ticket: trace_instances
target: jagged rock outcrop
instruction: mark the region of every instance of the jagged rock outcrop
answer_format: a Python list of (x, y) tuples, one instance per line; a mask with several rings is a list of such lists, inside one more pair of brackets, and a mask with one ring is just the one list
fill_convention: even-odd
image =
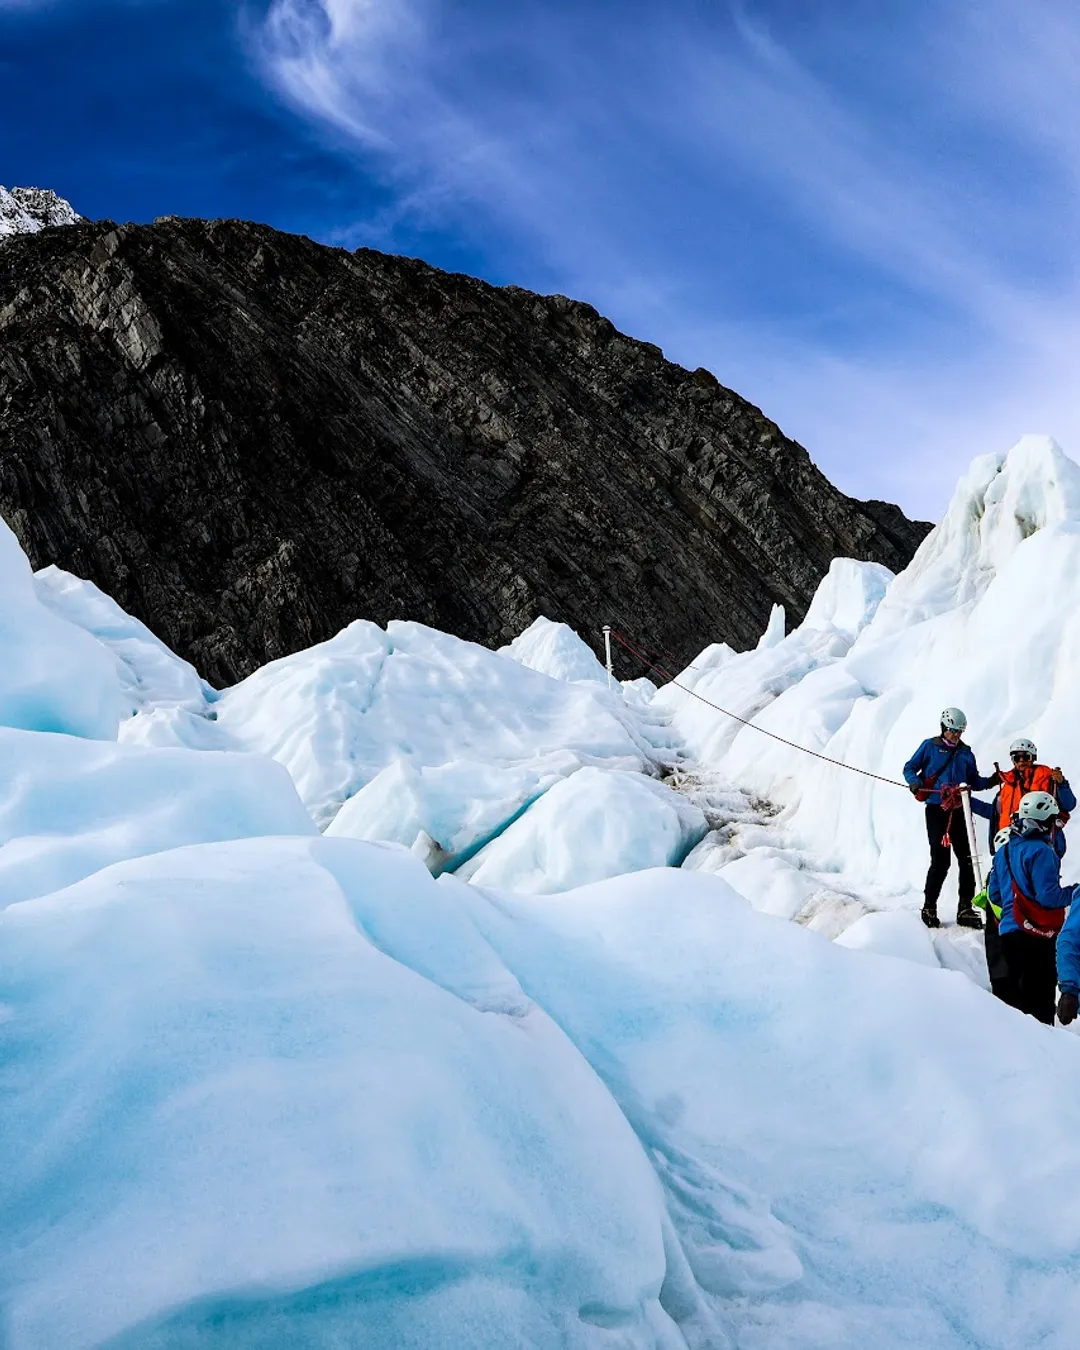
[(43, 228), (76, 224), (81, 218), (69, 203), (51, 190), (30, 187), (15, 187), (10, 190), (0, 185), (0, 242), (7, 236), (39, 232)]
[(776, 600), (798, 618), (833, 556), (840, 554), (903, 566), (926, 531), (892, 506), (844, 497), (770, 420), (703, 369), (691, 372), (665, 361), (659, 348), (625, 337), (588, 305), (441, 272), (421, 262), (361, 249), (353, 254), (245, 222), (164, 219), (146, 227), (88, 223), (7, 240), (0, 252), (0, 507), (36, 566), (54, 562), (95, 581), (219, 684), (330, 634), (354, 618), (411, 617), (486, 643), (503, 643), (543, 611), (591, 636), (606, 620), (687, 659), (713, 638), (744, 646), (755, 640)]

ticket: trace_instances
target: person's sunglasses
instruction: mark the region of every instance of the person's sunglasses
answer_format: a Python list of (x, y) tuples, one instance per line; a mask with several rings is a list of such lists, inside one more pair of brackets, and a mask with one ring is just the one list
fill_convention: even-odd
[(1030, 761), (1032, 758), (1031, 754), (1027, 752), (1011, 752), (1011, 758), (1015, 761)]

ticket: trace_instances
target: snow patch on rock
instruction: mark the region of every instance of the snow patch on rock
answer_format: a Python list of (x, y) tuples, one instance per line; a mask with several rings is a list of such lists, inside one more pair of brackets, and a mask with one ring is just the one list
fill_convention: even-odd
[(48, 227), (73, 225), (82, 219), (67, 201), (50, 190), (31, 187), (15, 187), (9, 190), (0, 185), (0, 238), (20, 234), (36, 233)]

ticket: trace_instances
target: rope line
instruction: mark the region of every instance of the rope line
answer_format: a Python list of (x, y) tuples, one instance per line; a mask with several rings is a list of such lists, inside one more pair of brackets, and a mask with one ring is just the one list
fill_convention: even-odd
[[(663, 649), (652, 648), (636, 639), (634, 644), (640, 651), (662, 659), (676, 661), (680, 659), (673, 654)], [(710, 668), (688, 664), (680, 668), (684, 670), (705, 670)], [(619, 637), (613, 629), (612, 636)], [(619, 638), (626, 646), (625, 640)], [(658, 670), (658, 667), (651, 667)]]
[(909, 790), (909, 785), (843, 762), (785, 738), (716, 704), (680, 682), (667, 670), (653, 663), (644, 652), (649, 649), (639, 648), (623, 635), (612, 629), (611, 636), (649, 669), (662, 676), (665, 681), (724, 715), (780, 743), (825, 762), (883, 783)]

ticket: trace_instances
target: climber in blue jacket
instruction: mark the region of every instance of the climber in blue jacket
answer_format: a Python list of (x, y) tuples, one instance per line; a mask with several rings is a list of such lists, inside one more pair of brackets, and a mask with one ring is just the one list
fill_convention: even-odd
[[(1060, 857), (1052, 842), (1052, 827), (1061, 807), (1051, 794), (1039, 791), (1023, 796), (1007, 841), (996, 851), (988, 887), (990, 903), (999, 907), (1001, 944), (1012, 984), (1014, 1006), (1051, 1026), (1054, 1020), (1054, 998), (1058, 975), (1057, 941), (1077, 887), (1060, 885)], [(1077, 934), (1064, 944), (1077, 968), (1073, 973), (1072, 989), (1078, 988)]]
[(968, 720), (960, 709), (953, 707), (943, 710), (940, 720), (940, 735), (924, 740), (903, 768), (904, 778), (913, 794), (926, 804), (926, 825), (931, 857), (925, 885), (922, 921), (930, 928), (938, 928), (937, 902), (955, 850), (957, 858), (959, 899), (957, 925), (981, 929), (982, 922), (972, 903), (975, 886), (968, 836), (958, 789), (963, 783), (975, 792), (995, 786), (1000, 782), (997, 773), (987, 778), (979, 774), (973, 751), (961, 739)]

